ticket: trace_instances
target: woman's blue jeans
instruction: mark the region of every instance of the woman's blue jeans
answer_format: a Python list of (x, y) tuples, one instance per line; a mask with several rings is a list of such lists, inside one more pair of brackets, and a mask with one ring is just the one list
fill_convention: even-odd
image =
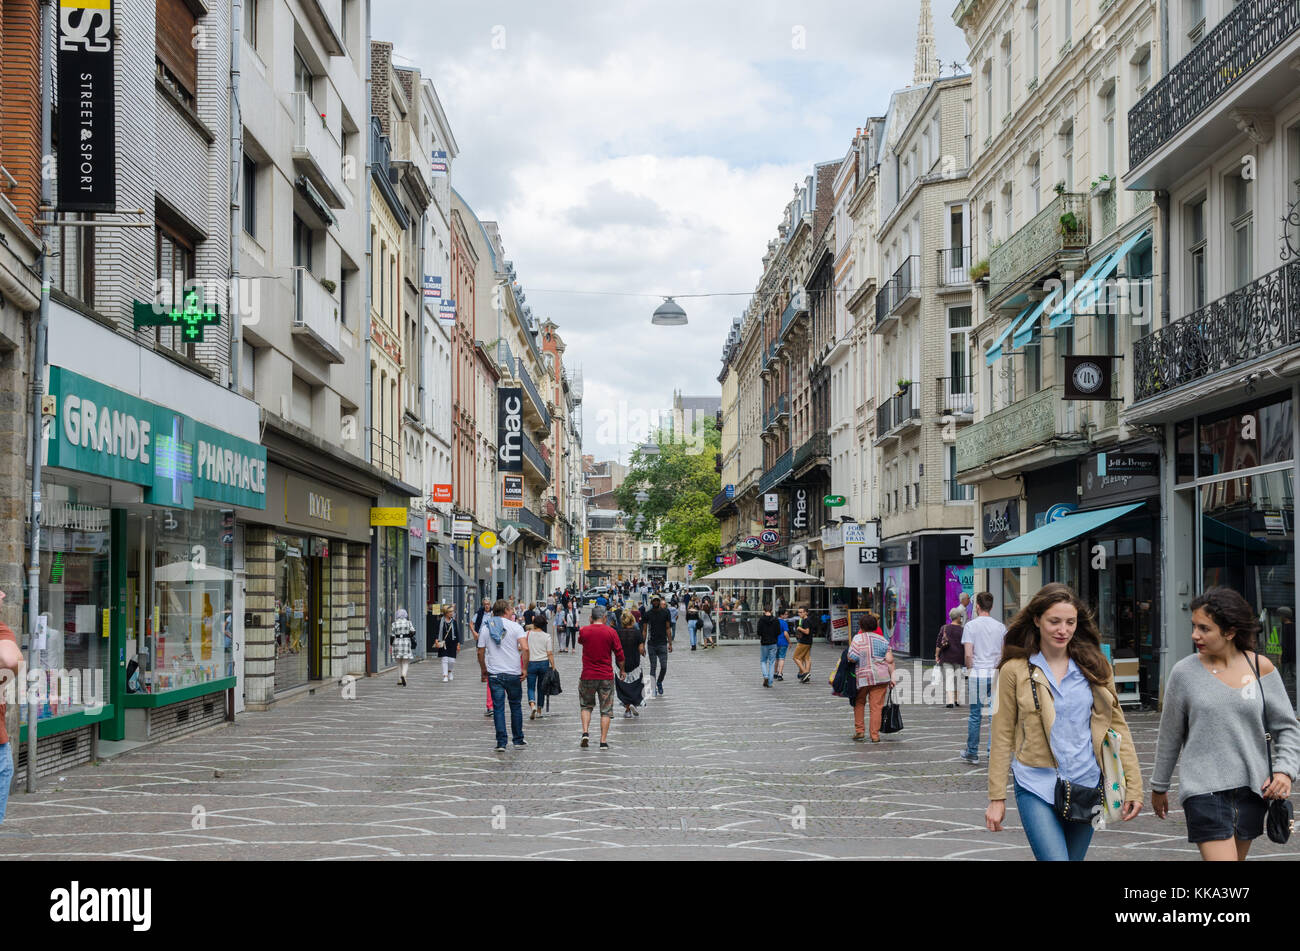
[(548, 660), (534, 660), (529, 662), (527, 673), (527, 694), (530, 704), (536, 700), (536, 687), (542, 675), (549, 669), (550, 665)]
[(696, 635), (696, 631), (698, 623), (698, 620), (688, 620), (688, 627), (691, 647), (697, 647)]
[(1094, 831), (1091, 823), (1066, 822), (1056, 815), (1052, 806), (1016, 783), (1014, 788), (1017, 807), (1030, 846), (1037, 861), (1083, 861)]

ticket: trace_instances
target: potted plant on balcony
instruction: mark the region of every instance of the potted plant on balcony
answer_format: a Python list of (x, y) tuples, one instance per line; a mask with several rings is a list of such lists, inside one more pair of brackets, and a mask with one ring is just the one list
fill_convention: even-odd
[(1066, 190), (1064, 181), (1058, 181), (1052, 188), (1057, 196), (1063, 196)]
[(326, 278), (322, 278), (318, 282), (328, 293), (333, 294), (337, 287), (336, 281)]
[(905, 395), (910, 388), (912, 381), (907, 378), (899, 378), (896, 383), (898, 390), (896, 395), (901, 396)]
[(990, 272), (989, 260), (984, 258), (969, 268), (969, 274), (973, 282), (978, 283), (986, 281)]
[(1071, 211), (1067, 211), (1060, 216), (1060, 233), (1064, 236), (1072, 236), (1078, 233), (1081, 229), (1081, 225), (1075, 212)]
[(1113, 178), (1107, 174), (1102, 174), (1099, 178), (1091, 182), (1090, 187), (1090, 192), (1093, 197), (1098, 197), (1112, 190), (1113, 184)]

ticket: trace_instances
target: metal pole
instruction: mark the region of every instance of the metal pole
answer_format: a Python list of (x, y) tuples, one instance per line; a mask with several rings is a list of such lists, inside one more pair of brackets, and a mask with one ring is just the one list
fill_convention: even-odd
[[(28, 580), (29, 611), (28, 704), (28, 725), (26, 776), (26, 792), (36, 792), (38, 720), (39, 707), (31, 687), (36, 671), (36, 636), (39, 629), (40, 607), (39, 581), (40, 577), (40, 523), (42, 507), (41, 489), (43, 441), (43, 403), (51, 283), (47, 243), (42, 229), (39, 263), (41, 294), (33, 357), (33, 369), (30, 386), (32, 404), (31, 415), (31, 448), (30, 549)], [(41, 0), (40, 12), (41, 54), (41, 118), (42, 156), (52, 155), (52, 91), (51, 26), (52, 0)], [(41, 205), (52, 205), (53, 199), (51, 179), (43, 173), (41, 181)]]
[(230, 114), (229, 140), (230, 146), (229, 164), (230, 178), (229, 259), (228, 312), (231, 332), (229, 357), (231, 373), (230, 388), (238, 394), (240, 390), (239, 378), (242, 343), (242, 293), (238, 291), (240, 268), (240, 241), (242, 201), (243, 154), (242, 145), (242, 114), (240, 102), (240, 49), (242, 45), (242, 0), (233, 0), (231, 7), (231, 53), (229, 102)]

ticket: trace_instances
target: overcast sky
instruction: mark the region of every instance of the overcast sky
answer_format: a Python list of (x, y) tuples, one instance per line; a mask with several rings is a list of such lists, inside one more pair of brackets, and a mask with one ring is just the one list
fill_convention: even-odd
[[(555, 320), (567, 345), (566, 367), (580, 366), (585, 377), (584, 452), (626, 458), (630, 423), (670, 405), (674, 389), (689, 395), (718, 394), (721, 349), (733, 318), (740, 314), (761, 273), (761, 258), (796, 184), (820, 161), (842, 159), (856, 127), (886, 110), (890, 93), (911, 81), (919, 2), (677, 2), (424, 4), (400, 0), (373, 0), (373, 37), (394, 42), (400, 64), (417, 66), (434, 81), (459, 147), (451, 182), (482, 220), (499, 221), (502, 239), (535, 315)], [(648, 320), (660, 298), (560, 293), (553, 290), (657, 295), (743, 293), (681, 301), (690, 316), (687, 327), (653, 327)], [(939, 59), (946, 65), (967, 60), (964, 39), (951, 20), (953, 0), (938, 0), (933, 9)]]

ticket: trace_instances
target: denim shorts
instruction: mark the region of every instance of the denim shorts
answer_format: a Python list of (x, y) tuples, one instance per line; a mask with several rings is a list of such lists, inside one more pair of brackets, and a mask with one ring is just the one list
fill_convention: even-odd
[(1234, 838), (1246, 841), (1255, 839), (1263, 833), (1267, 807), (1266, 801), (1248, 786), (1198, 795), (1185, 799), (1182, 804), (1187, 825), (1189, 842), (1193, 844)]
[(787, 655), (788, 645), (780, 645), (779, 643), (777, 653), (777, 659), (780, 660), (785, 659)]

